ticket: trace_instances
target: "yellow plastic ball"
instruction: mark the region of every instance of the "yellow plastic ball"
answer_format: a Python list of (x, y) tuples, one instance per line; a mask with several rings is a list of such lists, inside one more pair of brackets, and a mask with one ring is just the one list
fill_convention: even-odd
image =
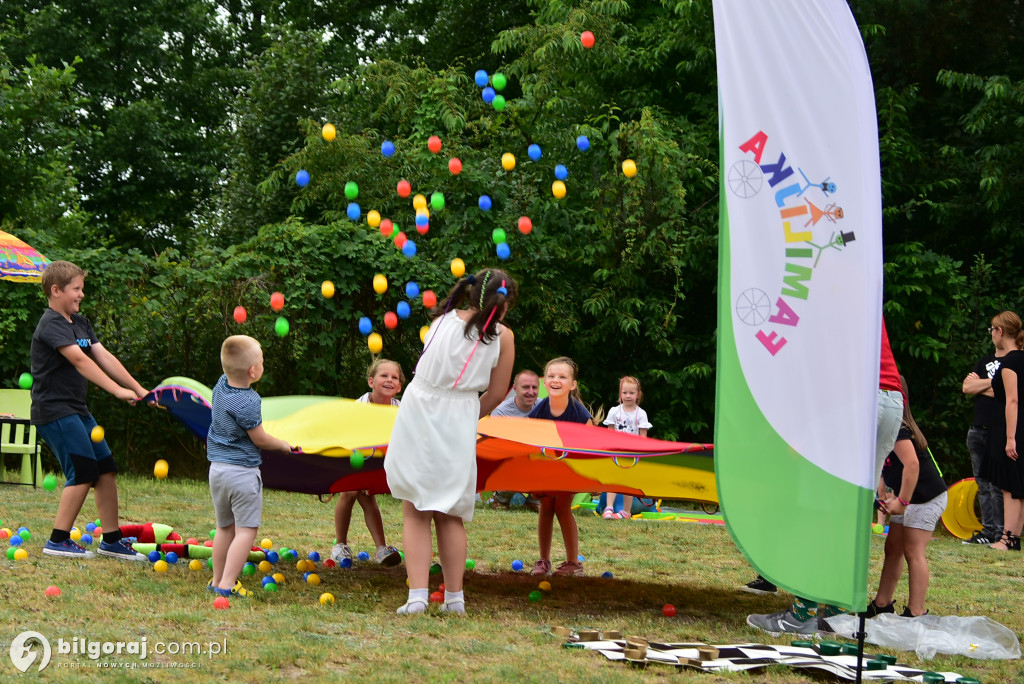
[(626, 177), (631, 178), (636, 175), (637, 171), (636, 163), (632, 159), (628, 159), (622, 162), (622, 169), (623, 173)]
[(188, 566), (191, 571), (198, 571), (202, 570), (203, 566), (202, 562), (197, 559), (191, 559)]
[(559, 180), (555, 180), (552, 185), (552, 193), (556, 199), (563, 199), (566, 195), (566, 187), (563, 181)]
[(321, 293), (325, 298), (330, 299), (334, 297), (335, 293), (335, 287), (332, 281), (326, 279), (321, 286)]
[(387, 278), (382, 274), (376, 274), (373, 279), (373, 288), (375, 292), (379, 294), (383, 294), (386, 292), (388, 285)]
[(271, 573), (273, 566), (268, 560), (262, 560), (258, 566), (259, 570), (265, 574)]
[(426, 216), (429, 221), (430, 213), (428, 208), (425, 207), (420, 209), (416, 209), (416, 215), (417, 217), (421, 215)]
[(23, 560), (29, 557), (28, 551), (22, 548), (18, 548), (14, 554), (14, 560)]
[(281, 573), (276, 573), (272, 576), (277, 584), (283, 584), (285, 581), (285, 576)]
[(261, 548), (270, 550), (273, 546), (273, 543), (271, 539), (267, 538), (263, 538), (260, 543)]
[(92, 429), (90, 436), (93, 443), (98, 443), (104, 440), (105, 433), (104, 428), (98, 425)]
[(307, 569), (307, 561), (304, 559), (300, 559), (296, 564), (296, 569), (301, 572), (305, 572)]
[(329, 142), (334, 140), (336, 137), (336, 127), (330, 123), (326, 123), (322, 128), (322, 136), (324, 140)]
[(460, 278), (464, 275), (466, 270), (466, 266), (464, 262), (461, 258), (456, 258), (451, 261), (450, 269), (452, 273), (456, 278)]
[(169, 466), (166, 460), (162, 459), (158, 459), (154, 465), (154, 477), (160, 480), (165, 479), (168, 474)]
[(550, 591), (552, 587), (551, 586), (550, 582), (546, 581), (541, 581), (538, 586), (540, 590), (545, 591)]
[(76, 528), (71, 530), (70, 535), (71, 540), (77, 542), (79, 541), (82, 535), (81, 531)]
[(321, 578), (316, 573), (312, 573), (306, 577), (306, 581), (309, 585), (316, 586), (321, 583)]
[(501, 158), (501, 162), (503, 167), (506, 171), (510, 171), (514, 169), (516, 165), (516, 160), (515, 156), (511, 153), (504, 153)]
[(383, 347), (383, 341), (380, 334), (373, 332), (367, 338), (367, 345), (370, 351), (375, 354), (380, 353)]
[(427, 200), (425, 196), (421, 194), (416, 194), (413, 199), (413, 205), (414, 209), (419, 210), (427, 208)]
[(370, 210), (367, 214), (367, 221), (368, 225), (372, 228), (378, 228), (381, 222), (381, 216), (379, 212), (375, 210)]
[(168, 563), (163, 560), (157, 560), (153, 565), (154, 571), (164, 573), (162, 572), (167, 572), (168, 568)]
[(335, 598), (329, 591), (324, 593), (319, 596), (319, 601), (321, 605), (333, 605), (335, 602)]
[(421, 343), (426, 343), (427, 335), (429, 331), (429, 325), (425, 325), (420, 328), (419, 332)]

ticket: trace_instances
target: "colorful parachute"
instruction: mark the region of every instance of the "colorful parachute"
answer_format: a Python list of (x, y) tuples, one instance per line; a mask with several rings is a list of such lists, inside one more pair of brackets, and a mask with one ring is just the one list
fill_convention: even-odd
[[(611, 491), (640, 496), (717, 503), (712, 445), (665, 441), (626, 434), (600, 427), (525, 418), (488, 417), (479, 421), (477, 490), (594, 492)], [(383, 464), (397, 408), (357, 402), (349, 399), (318, 396), (289, 396), (263, 398), (264, 427), (270, 433), (302, 448), (296, 453), (263, 452), (262, 474), (265, 488), (316, 494), (366, 489), (372, 493), (388, 493)], [(150, 396), (201, 439), (205, 439), (210, 423), (210, 388), (186, 377), (167, 378)], [(364, 459), (351, 458), (358, 451)]]

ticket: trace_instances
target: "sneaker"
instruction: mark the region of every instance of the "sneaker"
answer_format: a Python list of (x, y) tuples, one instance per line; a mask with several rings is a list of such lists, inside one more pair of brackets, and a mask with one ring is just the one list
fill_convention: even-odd
[(894, 601), (885, 606), (880, 606), (875, 603), (873, 598), (869, 603), (866, 610), (857, 615), (869, 619), (881, 614), (887, 613), (891, 614), (895, 613)]
[(45, 544), (42, 553), (46, 555), (69, 557), (90, 559), (95, 557), (95, 553), (87, 550), (70, 539), (60, 543), (56, 543), (48, 539)]
[(387, 545), (378, 547), (376, 554), (376, 562), (386, 567), (391, 567), (400, 563), (402, 559), (401, 555), (397, 548), (389, 545)]
[(230, 589), (223, 589), (218, 587), (214, 587), (213, 590), (217, 595), (225, 597), (249, 597), (251, 593), (243, 587), (240, 581), (236, 581), (235, 585)]
[(802, 621), (797, 618), (790, 608), (771, 614), (753, 614), (747, 616), (747, 624), (777, 637), (784, 633), (793, 634), (813, 634), (817, 631), (818, 623), (816, 616), (806, 620)]
[[(920, 615), (914, 615), (910, 609), (909, 606), (905, 606), (904, 611), (900, 615), (900, 617), (904, 617), (911, 618), (921, 617), (929, 614), (929, 611), (927, 610)], [(894, 612), (893, 610), (889, 612)]]
[(559, 565), (552, 574), (556, 576), (573, 576), (580, 577), (585, 576), (585, 570), (581, 564), (575, 561), (567, 560)]
[(742, 591), (759, 595), (778, 594), (777, 586), (759, 575), (756, 579), (738, 588)]
[(973, 534), (971, 538), (962, 542), (963, 544), (968, 545), (972, 544), (977, 545), (984, 545), (991, 544), (998, 540), (992, 538), (982, 531), (978, 531)]
[(531, 572), (532, 575), (537, 576), (548, 575), (551, 571), (551, 564), (549, 560), (541, 559), (536, 562), (534, 567)]
[(613, 512), (612, 508), (606, 508), (603, 513), (602, 516), (603, 519), (614, 519), (618, 517), (616, 513)]
[(123, 539), (111, 543), (101, 542), (97, 552), (101, 555), (132, 561), (148, 561), (147, 556), (137, 552)]
[(352, 560), (353, 556), (350, 548), (347, 544), (337, 543), (332, 548), (330, 557), (337, 563), (339, 563), (344, 559)]

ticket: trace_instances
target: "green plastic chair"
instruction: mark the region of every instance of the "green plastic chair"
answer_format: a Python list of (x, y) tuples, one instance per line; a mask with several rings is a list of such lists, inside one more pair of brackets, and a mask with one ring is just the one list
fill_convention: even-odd
[[(0, 389), (0, 416), (13, 413), (14, 419), (0, 417), (0, 484), (18, 484), (38, 487), (43, 480), (40, 450), (35, 427), (29, 423), (31, 412), (31, 395), (29, 390)], [(8, 454), (22, 456), (20, 479), (16, 481), (8, 481), (4, 467)]]

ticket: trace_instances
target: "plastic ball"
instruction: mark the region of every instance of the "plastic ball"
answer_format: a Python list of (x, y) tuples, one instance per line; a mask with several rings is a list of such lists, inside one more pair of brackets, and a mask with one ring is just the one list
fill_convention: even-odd
[(15, 560), (15, 555), (18, 550), (20, 550), (15, 547), (8, 547), (6, 554), (7, 560)]
[(337, 564), (333, 559), (329, 558), (324, 561), (323, 566), (326, 568), (332, 568), (336, 566)]
[(404, 255), (409, 258), (416, 256), (417, 251), (417, 247), (415, 242), (411, 240), (407, 240), (403, 245), (401, 249)]
[(270, 573), (273, 568), (272, 564), (266, 560), (262, 560), (258, 565), (258, 569), (262, 572), (266, 574)]
[(454, 277), (460, 278), (464, 275), (466, 270), (466, 266), (464, 262), (461, 258), (454, 258), (451, 262), (450, 269)]
[(9, 542), (10, 546), (18, 546), (22, 545), (25, 541), (20, 534), (15, 534), (10, 537)]
[(358, 184), (352, 181), (347, 181), (344, 186), (344, 194), (347, 200), (354, 200), (358, 198), (359, 192)]
[(230, 604), (228, 598), (223, 596), (218, 596), (213, 603), (215, 609), (220, 610), (224, 610), (229, 608)]
[(491, 81), (494, 88), (498, 91), (502, 91), (506, 87), (507, 83), (507, 79), (505, 75), (499, 72), (493, 75)]
[(329, 280), (324, 280), (321, 286), (321, 293), (325, 298), (330, 299), (334, 297), (335, 292), (335, 288), (334, 283)]
[(481, 96), (483, 100), (486, 104), (492, 104), (497, 94), (493, 87), (487, 86), (481, 92)]
[(350, 465), (354, 470), (358, 470), (362, 468), (365, 462), (365, 456), (363, 452), (358, 450), (352, 450), (350, 457)]
[(336, 137), (336, 127), (330, 123), (326, 123), (322, 128), (321, 133), (324, 140), (329, 142), (334, 140)]
[(510, 171), (514, 169), (516, 165), (516, 161), (515, 156), (511, 153), (505, 152), (501, 158), (501, 162), (503, 167), (506, 171)]
[(233, 312), (233, 317), (236, 323), (241, 324), (245, 322), (247, 318), (247, 312), (244, 306), (236, 306)]
[(563, 181), (559, 180), (555, 180), (552, 185), (552, 193), (555, 198), (560, 199), (564, 198), (566, 195), (566, 187)]
[(583, 31), (580, 37), (580, 41), (584, 48), (588, 49), (592, 48), (595, 42), (595, 38), (594, 34), (590, 31)]
[(352, 559), (348, 558), (342, 558), (339, 564), (341, 568), (352, 568)]
[(440, 591), (434, 591), (429, 596), (429, 601), (433, 603), (443, 603), (444, 599), (444, 594)]
[(466, 562), (466, 568), (467, 570), (471, 570), (475, 569), (476, 565), (476, 561), (473, 559), (467, 559)]
[(421, 326), (419, 334), (421, 342), (425, 344), (426, 342), (427, 335), (429, 331), (429, 327), (430, 326), (426, 325)]
[(59, 597), (62, 593), (60, 589), (56, 586), (50, 585), (45, 590), (45, 596), (50, 597)]
[(441, 572), (443, 567), (438, 563), (433, 563), (429, 569), (429, 574), (437, 574)]
[(533, 227), (532, 220), (528, 217), (522, 216), (518, 219), (517, 226), (519, 230), (522, 234), (528, 234), (532, 231)]
[(382, 219), (379, 228), (381, 234), (385, 237), (390, 237), (394, 229), (394, 223), (389, 219)]
[(270, 306), (273, 311), (278, 312), (284, 308), (285, 304), (285, 299), (284, 295), (280, 292), (273, 292), (270, 298)]
[(381, 152), (383, 156), (390, 158), (395, 154), (395, 147), (392, 141), (385, 140), (381, 145)]
[(494, 228), (492, 231), (492, 242), (497, 245), (502, 243), (507, 242), (507, 235), (505, 230), (501, 228)]
[(578, 554), (577, 561), (577, 562), (582, 564), (586, 561), (585, 556), (581, 554)]
[(271, 576), (265, 576), (261, 581), (261, 586), (265, 586), (268, 584), (272, 584), (276, 583), (273, 577)]
[(549, 581), (544, 580), (540, 582), (538, 586), (539, 589), (546, 592), (551, 591), (552, 587)]
[(666, 617), (672, 617), (676, 615), (676, 609), (674, 605), (670, 604), (665, 604), (662, 609), (663, 615)]
[(358, 221), (361, 215), (361, 209), (358, 203), (354, 202), (350, 202), (347, 206), (346, 213), (349, 219), (353, 221)]
[(373, 332), (368, 336), (367, 341), (368, 348), (373, 354), (380, 353), (383, 347), (383, 342), (381, 336), (377, 333)]
[(489, 79), (489, 75), (486, 71), (481, 69), (476, 71), (474, 75), (474, 81), (478, 87), (482, 88), (487, 86)]
[[(82, 535), (81, 531), (76, 528), (72, 528), (69, 534), (71, 540), (77, 542), (81, 539)], [(5, 539), (10, 535), (4, 530), (0, 530), (0, 541)]]
[(321, 579), (317, 573), (311, 573), (306, 579), (307, 583), (313, 586), (317, 586), (321, 583)]
[(369, 318), (364, 316), (359, 319), (358, 324), (358, 328), (359, 332), (365, 336), (370, 334), (372, 331), (372, 323)]
[(275, 323), (275, 332), (279, 337), (283, 337), (287, 335), (290, 329), (290, 325), (287, 319), (283, 317), (278, 317)]
[(157, 560), (153, 565), (154, 571), (164, 573), (162, 572), (167, 572), (168, 568), (168, 563), (163, 560)]
[(606, 571), (602, 573), (601, 577), (605, 579), (609, 579), (613, 578), (613, 574), (609, 571)]
[(274, 593), (278, 592), (279, 588), (277, 582), (270, 582), (270, 583), (263, 585), (263, 589), (268, 592)]
[(437, 297), (435, 293), (431, 290), (425, 290), (422, 295), (422, 300), (423, 304), (426, 308), (430, 309), (434, 308), (437, 304)]
[(408, 302), (400, 301), (396, 306), (396, 313), (399, 319), (407, 319), (411, 314), (411, 308)]
[(321, 561), (321, 555), (316, 551), (310, 551), (307, 555), (307, 559), (315, 563)]
[(631, 178), (636, 175), (637, 171), (636, 163), (630, 159), (625, 159), (622, 164), (622, 169), (623, 173), (626, 177)]
[(528, 598), (530, 602), (539, 602), (543, 597), (542, 592), (538, 590), (534, 590), (529, 593)]
[(324, 606), (329, 605), (333, 605), (335, 602), (335, 598), (330, 592), (326, 592), (321, 594), (319, 598), (319, 603)]
[(555, 165), (554, 174), (558, 180), (563, 180), (567, 179), (569, 174), (567, 167), (561, 164)]
[(179, 560), (178, 554), (175, 552), (167, 552), (166, 557), (165, 555), (165, 560), (167, 564), (176, 564)]
[(18, 548), (14, 551), (13, 558), (14, 560), (19, 561), (28, 558), (28, 552), (23, 548)]
[(382, 274), (376, 274), (373, 279), (372, 284), (374, 291), (378, 294), (383, 294), (387, 290), (388, 284), (386, 276)]
[(511, 255), (511, 251), (509, 245), (506, 243), (501, 243), (496, 246), (496, 255), (499, 259), (503, 261), (509, 259)]
[(448, 165), (449, 171), (454, 175), (458, 175), (462, 172), (463, 165), (460, 159), (456, 157), (454, 157), (449, 160)]
[(511, 563), (512, 570), (517, 572), (523, 570), (524, 564), (522, 560), (516, 559)]
[(90, 437), (94, 443), (98, 443), (103, 441), (105, 435), (105, 431), (101, 426), (97, 425), (91, 430)]
[(296, 174), (295, 180), (297, 185), (300, 187), (306, 187), (310, 181), (310, 174), (305, 170), (299, 170)]
[(31, 389), (33, 382), (33, 376), (27, 372), (23, 372), (19, 377), (18, 383), (20, 388), (24, 390)]
[(198, 545), (199, 543), (197, 539), (193, 537), (190, 537), (186, 542), (187, 545)]
[(197, 559), (191, 559), (188, 566), (191, 571), (200, 571), (203, 566), (201, 561)]
[(169, 466), (166, 460), (160, 459), (154, 463), (154, 478), (161, 480), (166, 478), (168, 474)]
[(357, 555), (357, 559), (360, 561), (368, 561), (369, 559), (369, 554), (365, 551), (360, 551)]
[(429, 151), (435, 154), (439, 153), (443, 147), (441, 139), (435, 135), (429, 137), (427, 146), (428, 146)]
[(372, 228), (376, 228), (380, 225), (381, 221), (381, 217), (380, 213), (376, 210), (370, 210), (367, 214), (367, 224)]
[(406, 235), (403, 231), (399, 231), (394, 235), (393, 242), (396, 248), (401, 249), (404, 245), (408, 239)]
[(584, 152), (590, 149), (590, 142), (588, 137), (584, 135), (579, 135), (576, 140), (576, 144), (579, 150)]
[(442, 192), (435, 192), (431, 194), (430, 201), (430, 205), (433, 210), (437, 211), (441, 211), (445, 206), (445, 198)]
[(94, 540), (92, 535), (88, 534), (83, 534), (77, 542), (82, 546), (88, 546), (92, 544)]
[(46, 475), (43, 481), (43, 487), (45, 491), (51, 492), (55, 490), (57, 485), (57, 477), (51, 473)]
[(414, 281), (409, 281), (405, 286), (405, 292), (407, 297), (412, 298), (419, 296), (420, 292), (418, 284)]
[(416, 213), (415, 223), (418, 227), (425, 226), (429, 224), (429, 214), (424, 211)]
[(478, 199), (478, 206), (481, 210), (485, 211), (489, 211), (492, 207), (492, 202), (491, 198), (487, 195), (481, 195)]
[(411, 191), (411, 184), (406, 180), (404, 179), (399, 181), (396, 187), (396, 191), (399, 197), (406, 198), (410, 195)]
[(272, 550), (267, 550), (265, 555), (266, 561), (271, 564), (275, 564), (279, 562), (281, 555), (277, 552)]
[(266, 550), (272, 549), (273, 545), (272, 540), (268, 538), (263, 538), (260, 543), (260, 547)]
[(872, 525), (872, 532), (875, 534), (883, 534), (884, 530), (884, 526), (880, 523), (876, 523)]
[(528, 154), (529, 158), (533, 161), (539, 161), (542, 157), (542, 151), (540, 146), (536, 144), (531, 144), (528, 148)]
[(384, 324), (387, 329), (395, 329), (398, 324), (398, 318), (395, 312), (389, 311), (384, 314)]
[(272, 576), (276, 584), (283, 584), (285, 581), (285, 577), (282, 573), (278, 572), (273, 574)]
[(506, 102), (505, 98), (501, 95), (496, 95), (493, 99), (491, 103), (493, 108), (497, 111), (503, 111), (506, 106)]

